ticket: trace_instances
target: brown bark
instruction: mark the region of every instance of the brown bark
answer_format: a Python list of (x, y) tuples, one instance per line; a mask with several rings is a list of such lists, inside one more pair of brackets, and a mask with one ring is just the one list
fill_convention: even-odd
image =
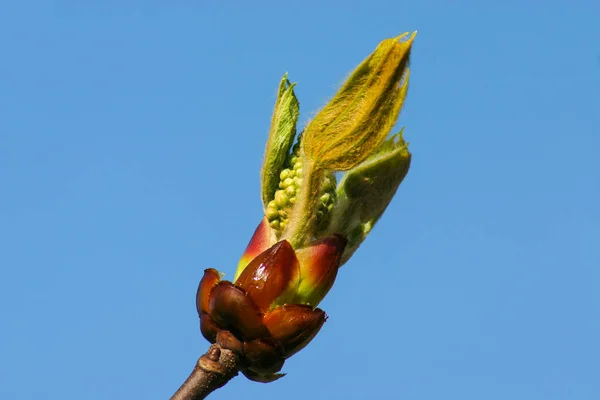
[(197, 400), (206, 398), (210, 393), (226, 384), (230, 380), (237, 375), (240, 368), (240, 359), (235, 353), (229, 350), (221, 348), (218, 344), (213, 344), (204, 355), (200, 357), (189, 377), (171, 398), (171, 400)]

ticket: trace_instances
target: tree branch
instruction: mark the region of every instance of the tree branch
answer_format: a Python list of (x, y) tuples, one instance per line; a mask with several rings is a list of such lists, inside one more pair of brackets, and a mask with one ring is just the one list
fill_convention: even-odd
[(224, 385), (237, 375), (240, 368), (240, 358), (232, 351), (222, 348), (217, 344), (213, 344), (204, 355), (199, 358), (197, 363), (190, 375), (180, 388), (171, 398), (171, 400), (198, 400), (206, 398), (211, 393)]

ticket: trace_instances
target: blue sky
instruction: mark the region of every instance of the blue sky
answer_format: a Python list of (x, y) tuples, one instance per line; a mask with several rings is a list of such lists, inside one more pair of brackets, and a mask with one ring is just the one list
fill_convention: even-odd
[(168, 399), (208, 345), (199, 333), (193, 298), (203, 269), (213, 266), (232, 277), (238, 259), (261, 216), (258, 175), (277, 85), (285, 71), (297, 83), (303, 124), (325, 103), (346, 76), (382, 40), (416, 28), (410, 91), (400, 121), (413, 154), (412, 168), (381, 222), (342, 272), (322, 306), (331, 316), (316, 340), (285, 364), (286, 378), (265, 386), (238, 377), (211, 398), (476, 400), (593, 399), (600, 398), (600, 160), (600, 5), (594, 1), (445, 2), (441, 1), (293, 2), (24, 1), (4, 1), (0, 7), (0, 180), (0, 397), (16, 399)]

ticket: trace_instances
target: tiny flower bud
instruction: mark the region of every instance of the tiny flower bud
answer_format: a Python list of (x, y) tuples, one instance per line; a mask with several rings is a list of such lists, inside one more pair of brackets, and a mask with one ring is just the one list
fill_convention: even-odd
[[(290, 185), (289, 184), (287, 188), (286, 186), (285, 193), (287, 197), (288, 195), (288, 200), (291, 204), (291, 198), (295, 195), (296, 191), (295, 187)], [(292, 182), (293, 184), (293, 181)]]
[(282, 185), (284, 189), (290, 187), (294, 182), (292, 178), (286, 178), (282, 183)]
[(284, 191), (278, 190), (275, 195), (275, 202), (278, 207), (285, 207), (288, 203), (289, 200)]
[(285, 169), (281, 171), (280, 176), (280, 181), (283, 181), (289, 177), (290, 171), (289, 169)]
[(276, 205), (274, 201), (271, 201), (268, 205), (265, 214), (268, 219), (273, 219), (278, 217), (278, 210)]

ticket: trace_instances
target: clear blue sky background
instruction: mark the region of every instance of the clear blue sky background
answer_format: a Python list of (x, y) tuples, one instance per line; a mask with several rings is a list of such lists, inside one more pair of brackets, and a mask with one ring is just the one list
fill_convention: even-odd
[(278, 81), (286, 70), (298, 85), (303, 124), (330, 97), (351, 69), (383, 39), (418, 28), (412, 62), (411, 88), (401, 120), (414, 155), (412, 169), (380, 224), (342, 273), (323, 305), (331, 318), (312, 344), (285, 364), (286, 378), (266, 386), (239, 377), (215, 394), (213, 399), (342, 399), (579, 400), (600, 398), (600, 7), (598, 1), (431, 1), (291, 2), (27, 1), (2, 1), (0, 16), (0, 399), (167, 399), (182, 382), (207, 344), (199, 333), (193, 297), (204, 267), (215, 267), (232, 276), (238, 259), (261, 215), (258, 173)]

